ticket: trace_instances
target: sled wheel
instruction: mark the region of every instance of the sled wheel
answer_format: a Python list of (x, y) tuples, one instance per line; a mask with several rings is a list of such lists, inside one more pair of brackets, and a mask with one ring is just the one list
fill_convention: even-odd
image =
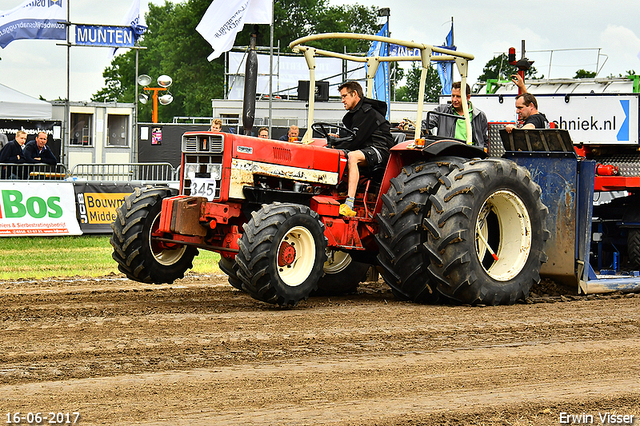
[(429, 271), (440, 292), (448, 297), (461, 303), (472, 304), (511, 304), (528, 296), (531, 286), (540, 280), (539, 271), (546, 258), (544, 246), (549, 234), (546, 228), (547, 209), (540, 201), (540, 187), (532, 181), (528, 170), (507, 159), (489, 159), (468, 161), (461, 170), (455, 170), (443, 179), (443, 184), (433, 196), (430, 214), (425, 223), (429, 231), (429, 237), (426, 245), (432, 259)]

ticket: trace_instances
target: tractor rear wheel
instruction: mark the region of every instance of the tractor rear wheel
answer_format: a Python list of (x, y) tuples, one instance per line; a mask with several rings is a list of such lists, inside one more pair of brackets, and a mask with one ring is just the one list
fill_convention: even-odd
[(177, 194), (170, 189), (163, 187), (148, 187), (143, 189), (136, 188), (134, 192), (126, 197), (125, 201), (117, 210), (117, 218), (111, 225), (113, 232), (110, 242), (114, 250), (112, 254), (113, 259), (118, 263), (118, 269), (131, 279), (136, 281), (148, 283), (171, 283), (175, 280), (184, 277), (184, 273), (192, 267), (192, 261), (199, 252), (196, 248), (184, 245), (163, 243), (153, 239), (158, 228), (162, 204), (162, 199)]
[(244, 225), (244, 232), (238, 243), (240, 251), (236, 256), (238, 267), (238, 276), (243, 284), (243, 288), (253, 297), (264, 302), (287, 306), (294, 306), (301, 300), (306, 300), (312, 292), (317, 289), (319, 281), (323, 274), (323, 265), (326, 259), (327, 240), (324, 234), (324, 227), (317, 213), (303, 205), (283, 203), (272, 203), (253, 213), (250, 221)]
[(391, 186), (386, 194), (382, 196), (383, 205), (381, 213), (376, 217), (381, 229), (376, 237), (379, 248), (378, 259), (383, 269), (382, 275), (385, 281), (391, 288), (397, 299), (419, 302), (436, 302), (439, 297), (427, 274), (430, 258), (424, 244), (428, 238), (423, 223), (427, 219), (431, 204), (430, 197), (440, 186), (442, 177), (461, 167), (465, 160), (457, 157), (445, 157), (433, 162), (420, 162), (404, 167), (401, 173), (390, 181)]
[(543, 249), (549, 234), (546, 228), (547, 209), (540, 200), (541, 191), (526, 169), (509, 160), (494, 158), (468, 161), (461, 170), (455, 170), (444, 179), (443, 184), (432, 197), (431, 210), (425, 223), (430, 233), (426, 244), (432, 260), (428, 270), (437, 286), (438, 291), (452, 299), (464, 304), (512, 304), (527, 297), (532, 285), (539, 282), (541, 266), (547, 259)]

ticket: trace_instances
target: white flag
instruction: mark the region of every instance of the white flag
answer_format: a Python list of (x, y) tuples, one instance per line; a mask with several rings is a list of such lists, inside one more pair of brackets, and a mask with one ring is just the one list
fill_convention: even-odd
[[(145, 32), (147, 28), (145, 20), (144, 15), (140, 14), (140, 0), (134, 0), (129, 10), (122, 20), (120, 25), (125, 26), (129, 26), (132, 28), (134, 35), (134, 39), (136, 40)], [(118, 48), (114, 48), (111, 53), (111, 56), (114, 56)]]
[(271, 24), (272, 20), (272, 4), (273, 0), (213, 0), (196, 29), (213, 48), (213, 52), (207, 59), (211, 61), (217, 58), (223, 53), (231, 49), (235, 40), (237, 33), (242, 30), (245, 23), (264, 24)]
[(6, 12), (0, 11), (0, 47), (4, 48), (10, 43), (15, 40), (22, 39), (35, 39), (66, 40), (66, 27), (64, 23), (59, 23), (67, 21), (66, 14), (66, 0), (26, 0), (22, 4), (11, 10)]

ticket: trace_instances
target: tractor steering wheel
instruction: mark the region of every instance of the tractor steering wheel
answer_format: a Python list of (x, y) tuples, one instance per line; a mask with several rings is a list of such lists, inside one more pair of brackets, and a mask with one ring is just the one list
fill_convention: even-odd
[[(327, 146), (331, 148), (335, 145), (345, 141), (350, 141), (356, 136), (355, 132), (342, 125), (336, 124), (332, 124), (323, 122), (312, 123), (311, 128), (312, 130), (318, 133), (323, 137), (327, 139)], [(331, 136), (329, 129), (333, 127), (345, 132), (349, 135), (341, 138), (339, 137)]]

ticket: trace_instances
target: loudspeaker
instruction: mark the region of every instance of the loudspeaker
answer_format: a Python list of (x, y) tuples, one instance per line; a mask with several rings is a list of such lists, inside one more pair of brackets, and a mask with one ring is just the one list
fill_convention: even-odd
[[(315, 101), (321, 102), (325, 102), (329, 100), (329, 81), (315, 81)], [(310, 82), (305, 80), (298, 80), (298, 100), (309, 100), (309, 86)]]

